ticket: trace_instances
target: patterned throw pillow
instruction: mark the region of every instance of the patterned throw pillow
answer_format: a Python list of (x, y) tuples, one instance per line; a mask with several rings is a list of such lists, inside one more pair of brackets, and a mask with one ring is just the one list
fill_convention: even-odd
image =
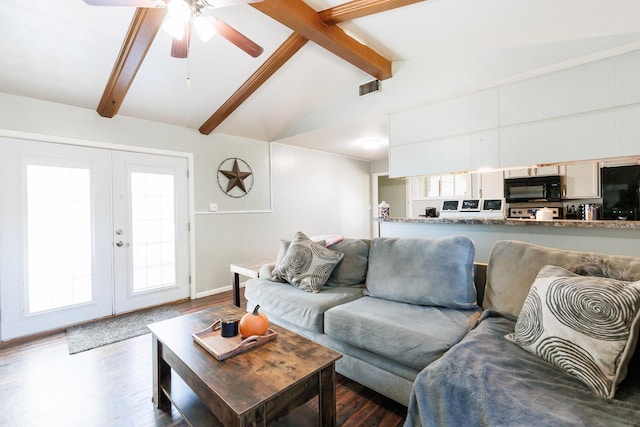
[(325, 248), (324, 242), (317, 243), (310, 240), (307, 236), (300, 232), (298, 232), (288, 248), (283, 258), (276, 266), (272, 273), (273, 278), (284, 280), (299, 288), (310, 292), (317, 293), (324, 286), (333, 270), (342, 259), (345, 254)]
[(606, 398), (613, 398), (617, 386), (625, 377), (628, 364), (635, 350), (640, 322), (640, 281), (628, 282), (603, 277), (580, 276), (557, 266), (545, 266), (540, 271), (530, 290), (517, 321), (514, 333), (506, 335), (507, 339), (582, 381), (594, 392)]

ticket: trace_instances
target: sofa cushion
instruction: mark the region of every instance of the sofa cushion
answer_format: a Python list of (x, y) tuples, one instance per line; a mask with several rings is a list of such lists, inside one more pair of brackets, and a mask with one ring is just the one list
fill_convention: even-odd
[(496, 242), (492, 248), (487, 269), (487, 278), (484, 295), (483, 308), (494, 310), (517, 319), (532, 284), (541, 268), (547, 265), (553, 265), (565, 268), (569, 270), (579, 270), (578, 266), (588, 259), (600, 258), (606, 260), (609, 270), (625, 272), (626, 277), (640, 277), (640, 258), (614, 255), (610, 256), (586, 252), (564, 250), (544, 247), (518, 241), (509, 241), (505, 240)]
[(515, 332), (505, 336), (511, 341), (585, 383), (593, 391), (605, 398), (614, 398), (616, 387), (627, 373), (627, 366), (636, 347), (640, 315), (640, 282), (628, 282), (594, 276), (580, 276), (560, 267), (546, 265), (540, 271), (528, 294), (515, 327)]
[(400, 303), (372, 297), (365, 297), (331, 308), (325, 314), (325, 333), (333, 338), (419, 370), (439, 357), (465, 335), (479, 317), (479, 310), (465, 310)]
[(313, 242), (307, 236), (300, 232), (298, 232), (288, 248), (285, 255), (276, 266), (272, 273), (273, 278), (284, 280), (297, 287), (306, 291), (313, 292), (318, 292), (326, 282), (335, 267), (343, 258), (345, 254), (325, 248), (324, 244)]
[(279, 283), (260, 278), (258, 279), (249, 279), (245, 286), (245, 297), (249, 302), (248, 306), (259, 304), (261, 308), (267, 315), (273, 314), (292, 323), (319, 333), (324, 333), (324, 314), (326, 310), (337, 305), (362, 297), (362, 288), (352, 287), (324, 287), (317, 293), (305, 292), (286, 283)]
[(366, 281), (367, 295), (394, 301), (413, 304), (457, 308), (476, 308), (476, 293), (473, 281), (473, 263), (475, 252), (475, 246), (471, 240), (461, 235), (436, 239), (386, 238), (372, 239), (369, 255), (369, 263)]
[(335, 267), (328, 280), (325, 286), (359, 286), (365, 284), (368, 264), (369, 246), (370, 242), (367, 240), (347, 238), (339, 242), (331, 245), (330, 244), (329, 249), (345, 254), (341, 262)]

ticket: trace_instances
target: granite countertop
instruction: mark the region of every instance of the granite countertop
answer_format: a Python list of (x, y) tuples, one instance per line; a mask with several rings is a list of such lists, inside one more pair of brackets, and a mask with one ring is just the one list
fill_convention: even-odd
[(399, 218), (391, 217), (389, 218), (374, 218), (380, 222), (411, 223), (434, 224), (456, 224), (479, 225), (497, 225), (520, 226), (566, 227), (589, 228), (618, 229), (627, 229), (640, 230), (640, 221), (626, 221), (604, 220), (587, 221), (581, 220), (567, 220), (561, 219), (555, 220), (541, 221), (533, 219), (520, 219), (508, 218), (504, 219), (496, 218), (450, 218), (428, 218), (424, 217), (418, 218)]

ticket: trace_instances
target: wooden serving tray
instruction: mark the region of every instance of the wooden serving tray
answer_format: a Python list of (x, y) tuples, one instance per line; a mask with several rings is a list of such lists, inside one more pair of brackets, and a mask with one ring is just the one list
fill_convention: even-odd
[(234, 337), (221, 337), (221, 321), (218, 320), (202, 331), (192, 334), (193, 340), (204, 348), (208, 352), (217, 359), (221, 361), (266, 343), (275, 339), (278, 333), (270, 328), (269, 328), (265, 334), (261, 336), (255, 335), (243, 339), (239, 334)]

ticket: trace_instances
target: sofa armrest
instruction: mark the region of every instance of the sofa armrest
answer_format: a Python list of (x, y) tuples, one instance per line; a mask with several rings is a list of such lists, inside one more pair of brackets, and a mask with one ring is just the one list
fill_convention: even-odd
[(484, 298), (484, 293), (486, 281), (487, 263), (474, 262), (474, 283), (476, 288), (477, 296), (477, 304), (482, 307), (482, 303)]
[(271, 280), (272, 278), (272, 274), (271, 274), (274, 269), (276, 265), (275, 261), (272, 263), (268, 263), (261, 266), (258, 275), (258, 277), (262, 279)]

